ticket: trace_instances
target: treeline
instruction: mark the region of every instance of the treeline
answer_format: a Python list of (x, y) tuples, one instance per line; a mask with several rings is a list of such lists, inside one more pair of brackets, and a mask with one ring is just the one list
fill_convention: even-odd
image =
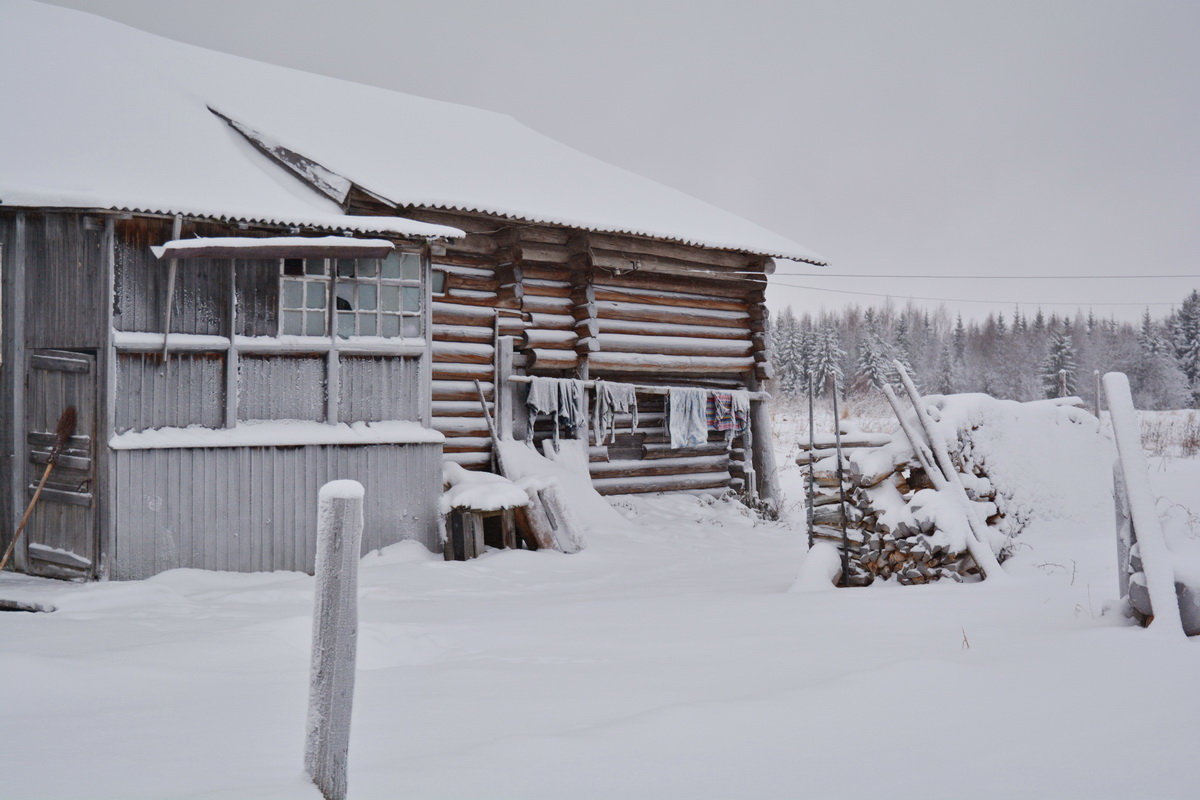
[(923, 391), (937, 393), (982, 392), (997, 397), (1024, 401), (1067, 394), (1080, 396), (1091, 405), (1095, 399), (1093, 372), (1122, 371), (1129, 376), (1138, 408), (1150, 409), (1200, 407), (1200, 292), (1193, 291), (1175, 312), (1163, 319), (1153, 319), (1147, 310), (1139, 326), (1081, 312), (1071, 317), (1016, 311), (991, 315), (981, 322), (952, 317), (944, 308), (931, 312), (909, 307), (849, 307), (837, 313), (796, 317), (788, 307), (772, 325), (770, 344), (778, 392), (794, 399), (806, 394), (810, 379), (827, 386), (830, 375), (835, 375), (844, 394), (866, 393), (871, 386), (896, 379), (891, 365), (896, 358), (905, 364)]

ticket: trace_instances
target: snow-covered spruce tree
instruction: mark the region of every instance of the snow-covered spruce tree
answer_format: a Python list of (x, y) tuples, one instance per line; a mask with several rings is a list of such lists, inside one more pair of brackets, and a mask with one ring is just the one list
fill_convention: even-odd
[(1138, 334), (1138, 344), (1144, 355), (1155, 355), (1164, 354), (1169, 351), (1168, 343), (1156, 324), (1152, 319), (1148, 308), (1144, 310), (1140, 328)]
[(1192, 405), (1200, 405), (1200, 291), (1193, 290), (1170, 320), (1170, 324), (1174, 354), (1193, 394)]
[(872, 386), (879, 388), (894, 378), (894, 369), (888, 356), (887, 348), (880, 338), (878, 332), (868, 331), (859, 339), (859, 354), (857, 366), (857, 376)]
[[(899, 361), (915, 383), (919, 384), (918, 377), (912, 365), (912, 356), (911, 328), (907, 313), (902, 312), (897, 322), (892, 345), (888, 348), (890, 357), (889, 361)], [(897, 376), (893, 374), (891, 379), (896, 380)], [(894, 373), (894, 367), (888, 371)]]
[[(1077, 371), (1077, 366), (1069, 326), (1054, 329), (1051, 335), (1049, 349), (1045, 360), (1042, 365), (1042, 379), (1046, 397), (1051, 398), (1063, 396), (1069, 396), (1075, 392)], [(1065, 394), (1062, 386), (1065, 377)]]
[(800, 349), (800, 327), (789, 305), (772, 325), (771, 336), (771, 358), (781, 392), (786, 396), (795, 397), (801, 392), (802, 353)]
[(811, 365), (813, 381), (817, 391), (823, 391), (833, 376), (839, 386), (844, 376), (842, 365), (845, 355), (837, 329), (831, 321), (821, 326), (815, 333)]

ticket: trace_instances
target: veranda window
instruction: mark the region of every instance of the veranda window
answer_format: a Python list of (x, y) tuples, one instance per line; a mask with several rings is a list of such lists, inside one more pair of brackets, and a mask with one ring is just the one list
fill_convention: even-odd
[(410, 252), (394, 252), (385, 258), (285, 259), (281, 260), (280, 332), (285, 335), (328, 336), (331, 326), (339, 338), (349, 339), (357, 337), (418, 338), (422, 335), (422, 307), (421, 262), (419, 254)]

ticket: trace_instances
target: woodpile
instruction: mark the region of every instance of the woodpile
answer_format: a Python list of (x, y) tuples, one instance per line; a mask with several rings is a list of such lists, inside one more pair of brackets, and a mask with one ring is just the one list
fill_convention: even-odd
[[(893, 442), (891, 436), (861, 433), (848, 429), (843, 434), (842, 484), (839, 488), (835, 450), (832, 441), (802, 442), (797, 464), (804, 468), (807, 488), (809, 464), (812, 468), (811, 517), (814, 541), (829, 541), (841, 550), (843, 543), (843, 517), (845, 522), (846, 561), (850, 571), (842, 586), (865, 586), (877, 579), (893, 579), (904, 585), (922, 584), (941, 579), (959, 580), (979, 574), (979, 568), (954, 530), (922, 503), (930, 498), (934, 484), (905, 442)], [(1002, 519), (995, 506), (995, 491), (978, 466), (972, 467), (967, 482), (977, 490), (967, 492), (991, 527)]]

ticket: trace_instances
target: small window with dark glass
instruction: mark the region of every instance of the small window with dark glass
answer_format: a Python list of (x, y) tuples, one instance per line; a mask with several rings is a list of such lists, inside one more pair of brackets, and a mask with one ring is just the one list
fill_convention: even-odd
[(385, 258), (285, 259), (282, 264), (281, 333), (320, 336), (328, 335), (329, 304), (331, 295), (334, 329), (340, 338), (362, 337), (415, 338), (422, 335), (421, 255), (411, 252), (394, 252)]
[(288, 335), (326, 336), (327, 332), (329, 278), (325, 259), (284, 259), (282, 265), (282, 271), (280, 299), (281, 307), (281, 334)]

